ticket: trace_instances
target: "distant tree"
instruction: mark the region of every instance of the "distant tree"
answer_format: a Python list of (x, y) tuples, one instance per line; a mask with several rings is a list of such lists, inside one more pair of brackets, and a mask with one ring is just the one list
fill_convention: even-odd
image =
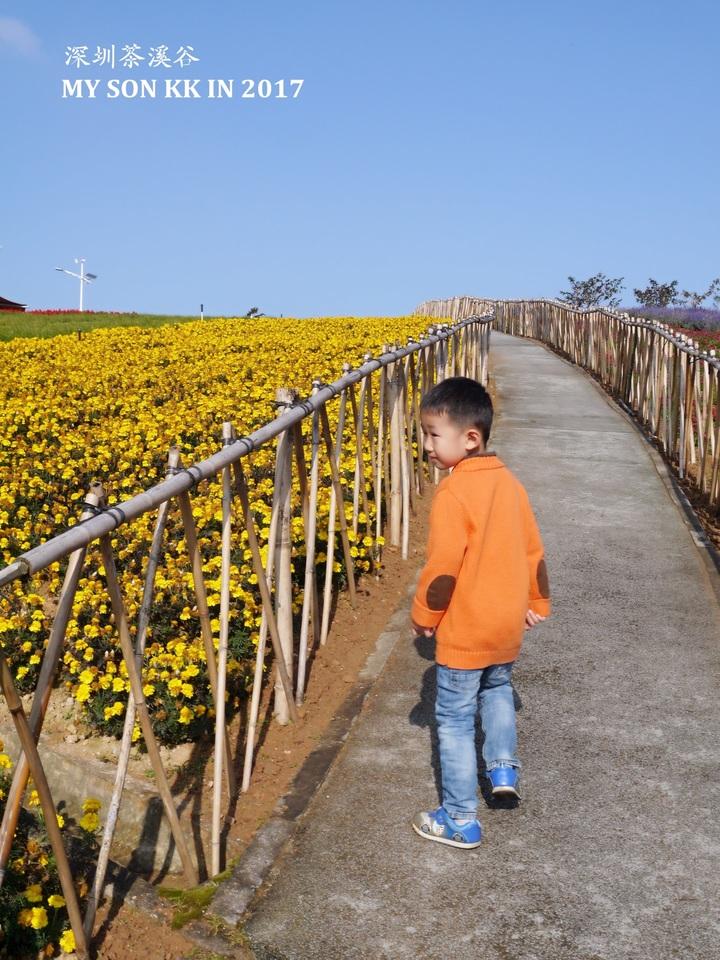
[(259, 307), (251, 307), (244, 316), (246, 318), (253, 318), (262, 317), (266, 315), (259, 312)]
[(651, 278), (646, 288), (634, 288), (634, 294), (638, 303), (646, 307), (665, 307), (673, 304), (677, 304), (681, 301), (678, 295), (678, 281), (675, 280), (669, 283), (659, 283), (655, 280)]
[(623, 277), (613, 279), (606, 277), (602, 272), (584, 280), (579, 280), (569, 275), (570, 290), (560, 292), (560, 300), (576, 308), (589, 308), (604, 305), (616, 308), (620, 303), (619, 293), (623, 288)]
[(712, 297), (714, 303), (720, 302), (720, 278), (714, 278), (709, 285), (705, 292), (696, 292), (685, 290), (682, 291), (682, 297), (684, 302), (690, 307), (694, 309), (700, 308), (704, 301)]

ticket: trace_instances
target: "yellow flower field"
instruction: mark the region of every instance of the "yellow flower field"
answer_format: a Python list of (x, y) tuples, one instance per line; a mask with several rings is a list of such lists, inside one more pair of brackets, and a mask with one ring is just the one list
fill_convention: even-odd
[[(382, 343), (403, 342), (427, 327), (427, 318), (226, 319), (147, 329), (133, 328), (96, 330), (79, 340), (71, 336), (0, 343), (0, 558), (3, 565), (76, 521), (90, 480), (101, 480), (112, 502), (130, 497), (163, 478), (168, 448), (178, 444), (186, 466), (218, 450), (223, 420), (231, 420), (241, 436), (275, 416), (275, 387), (291, 386), (307, 397), (313, 376), (328, 382), (340, 376), (343, 361), (359, 365), (365, 352), (378, 353)], [(189, 564), (177, 510), (171, 510), (164, 557), (158, 572), (144, 676), (145, 691), (159, 735), (171, 742), (197, 734), (211, 706)], [(90, 718), (106, 731), (117, 732), (122, 728), (128, 685), (117, 644), (98, 551), (90, 551), (68, 629), (63, 681)], [(34, 687), (65, 567), (57, 564), (28, 584), (16, 583), (0, 596), (0, 639), (10, 654), (19, 687)], [(231, 578), (230, 666), (236, 696), (251, 680), (247, 664), (259, 634), (260, 606), (245, 535), (235, 540)], [(117, 531), (113, 540), (129, 617), (133, 623), (142, 598), (143, 576), (155, 518), (147, 515)], [(193, 492), (193, 510), (199, 533), (212, 616), (219, 614), (221, 490), (218, 479)], [(250, 461), (251, 503), (262, 545), (268, 540), (274, 445), (254, 453)], [(358, 571), (369, 569), (372, 546), (372, 516), (363, 518), (352, 552)], [(296, 569), (304, 562), (301, 515), (296, 495), (293, 528)], [(328, 470), (320, 494), (319, 541), (329, 508)], [(355, 446), (347, 433), (345, 476), (353, 476)], [(241, 513), (238, 503), (233, 516), (239, 528)], [(331, 423), (338, 404), (329, 404)], [(325, 562), (321, 543), (318, 563)], [(296, 605), (303, 599), (297, 586)]]

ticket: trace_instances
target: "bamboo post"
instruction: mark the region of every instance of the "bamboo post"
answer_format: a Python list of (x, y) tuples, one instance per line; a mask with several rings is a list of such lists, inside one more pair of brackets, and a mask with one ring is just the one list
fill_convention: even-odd
[(695, 438), (692, 417), (695, 404), (695, 387), (697, 359), (685, 352), (686, 379), (685, 402), (685, 412), (684, 416), (686, 421), (685, 434), (686, 439), (685, 464), (687, 470), (688, 458), (691, 465), (695, 463)]
[[(307, 543), (310, 521), (309, 511), (310, 497), (310, 486), (308, 482), (307, 469), (304, 450), (301, 423), (295, 425), (293, 438), (294, 442), (295, 456), (303, 508), (303, 522), (304, 538)], [(313, 575), (311, 586), (309, 617), (313, 632), (313, 643), (318, 645), (320, 633), (319, 614), (319, 603), (317, 585), (317, 577)], [(317, 527), (317, 517), (315, 517), (315, 527)]]
[(401, 368), (399, 361), (394, 364), (393, 376), (388, 379), (390, 416), (390, 487), (391, 491), (390, 508), (390, 537), (392, 546), (400, 546), (402, 533), (402, 513), (403, 491), (402, 477), (401, 412)]
[[(190, 498), (186, 491), (178, 496), (185, 539), (192, 570), (194, 589), (211, 691), (216, 712), (218, 704), (218, 686), (217, 667), (202, 564), (202, 558), (199, 548), (196, 528)], [(231, 750), (230, 738), (226, 735), (225, 740), (226, 761), (225, 766), (229, 797), (234, 795), (236, 788), (236, 781)], [(179, 458), (175, 471), (181, 468), (181, 462)]]
[[(221, 870), (221, 852), (220, 848), (223, 758), (225, 742), (225, 718), (230, 602), (230, 576), (232, 541), (232, 490), (231, 467), (227, 465), (222, 472), (221, 598), (220, 607), (220, 632), (217, 663), (218, 685), (215, 725), (214, 764), (211, 835), (211, 876), (217, 876)], [(229, 446), (233, 441), (233, 430), (231, 422), (223, 422), (222, 435), (223, 446)]]
[(364, 377), (361, 386), (359, 399), (356, 403), (354, 387), (350, 387), (350, 394), (355, 434), (356, 457), (353, 492), (353, 532), (357, 537), (358, 531), (358, 520), (360, 500), (362, 499), (363, 511), (366, 517), (366, 528), (369, 521), (369, 504), (366, 487), (363, 441), (367, 386), (369, 377)]
[[(47, 710), (73, 604), (86, 554), (86, 547), (81, 547), (70, 555), (66, 572), (35, 692), (29, 720), (30, 729), (37, 744)], [(7, 800), (0, 830), (0, 887), (3, 883), (5, 872), (20, 814), (22, 802), (30, 771), (26, 756), (22, 751), (18, 758)], [(80, 518), (81, 522), (93, 515), (99, 501), (96, 495), (90, 492), (85, 499), (90, 508), (83, 511)]]
[[(377, 505), (378, 493), (375, 483), (375, 474), (374, 469), (376, 454), (376, 442), (374, 420), (374, 407), (373, 394), (372, 373), (366, 377), (367, 390), (366, 401), (368, 433), (370, 457), (370, 481), (372, 485), (373, 493), (373, 500)], [(363, 356), (364, 364), (372, 360), (372, 355), (368, 353)]]
[(321, 426), (331, 470), (332, 481), (337, 501), (341, 540), (342, 544), (347, 576), (349, 598), (352, 608), (356, 607), (356, 591), (354, 579), (354, 570), (347, 529), (347, 521), (345, 515), (343, 493), (337, 465), (333, 456), (332, 442), (326, 408), (324, 404), (320, 410), (320, 416)]
[(155, 776), (156, 782), (187, 879), (194, 886), (198, 881), (197, 872), (181, 827), (162, 763), (152, 727), (142, 686), (140, 674), (137, 668), (128, 626), (126, 612), (119, 586), (110, 539), (107, 533), (100, 540), (102, 559), (114, 617), (131, 688), (147, 751)]
[(705, 492), (706, 486), (705, 482), (707, 473), (708, 463), (712, 455), (713, 441), (714, 437), (713, 432), (713, 406), (712, 401), (713, 377), (710, 365), (706, 363), (706, 402), (704, 436), (704, 443), (701, 458), (699, 481), (698, 481), (701, 492)]
[[(310, 488), (305, 533), (306, 563), (305, 567), (304, 590), (298, 658), (296, 696), (296, 702), (299, 707), (302, 703), (304, 695), (309, 633), (309, 619), (312, 611), (313, 620), (317, 621), (317, 605), (313, 606), (313, 595), (316, 582), (315, 567), (316, 545), (317, 505), (318, 498), (320, 434), (318, 413), (315, 411), (312, 418), (312, 442)], [(317, 393), (317, 387), (313, 387), (313, 393)]]
[(257, 578), (263, 609), (263, 623), (266, 627), (261, 629), (257, 654), (250, 715), (246, 744), (242, 784), (242, 791), (246, 793), (249, 788), (254, 748), (254, 740), (259, 709), (266, 638), (269, 629), (278, 672), (283, 685), (291, 719), (297, 722), (298, 716), (292, 694), (292, 688), (290, 679), (284, 665), (284, 658), (270, 591), (270, 585), (274, 560), (276, 535), (271, 522), (267, 569), (263, 568), (261, 553), (250, 506), (247, 484), (241, 461), (237, 461), (234, 465), (236, 489), (240, 497), (251, 552), (254, 571)]
[[(242, 792), (248, 792), (250, 785), (255, 745), (255, 738), (261, 697), (267, 635), (267, 625), (268, 621), (263, 603), (263, 611), (261, 627), (256, 654), (256, 658), (254, 675), (248, 721), (241, 788)], [(265, 581), (269, 597), (271, 575), (269, 571), (262, 571), (258, 578), (262, 576), (266, 577)], [(237, 485), (237, 471), (236, 473), (236, 487)]]
[[(713, 503), (717, 498), (716, 488), (720, 485), (720, 410), (718, 410), (715, 437), (715, 449), (713, 465), (709, 489), (709, 494), (710, 502)], [(720, 371), (718, 371), (716, 385), (717, 396), (716, 403), (720, 403)]]
[[(326, 553), (326, 563), (320, 636), (321, 646), (326, 643), (329, 630), (335, 546), (336, 519), (339, 506), (341, 512), (344, 519), (344, 502), (333, 481), (333, 464), (339, 464), (341, 455), (346, 412), (347, 392), (343, 390), (340, 397), (336, 434), (335, 451), (330, 447), (327, 453), (330, 462), (331, 482)], [(346, 362), (343, 366), (343, 373), (347, 373), (352, 368)], [(320, 385), (320, 381), (313, 381), (313, 385)]]
[[(84, 926), (86, 936), (91, 939), (97, 909), (101, 897), (129, 763), (136, 712), (133, 696), (131, 691), (128, 697), (122, 737), (115, 778), (113, 792), (107, 814), (92, 887), (86, 904)], [(135, 655), (138, 672), (142, 670), (142, 663), (153, 598), (156, 573), (161, 557), (162, 543), (171, 501), (166, 501), (159, 507), (146, 571), (143, 598), (138, 616)], [(168, 457), (167, 476), (171, 475), (177, 467), (179, 460), (178, 447), (171, 447)]]
[(386, 396), (386, 375), (385, 368), (381, 367), (378, 375), (380, 379), (378, 391), (378, 417), (375, 470), (375, 496), (376, 512), (375, 535), (376, 543), (382, 537), (383, 501), (384, 478), (383, 473), (385, 442)]
[(417, 454), (416, 473), (417, 493), (422, 497), (424, 493), (424, 475), (422, 453), (422, 429), (420, 413), (419, 380), (419, 364), (415, 364), (414, 355), (411, 355), (410, 376), (413, 389), (412, 398), (412, 415), (414, 419)]
[(60, 881), (76, 945), (76, 952), (81, 957), (87, 957), (87, 945), (78, 900), (57, 819), (57, 813), (34, 738), (12, 679), (12, 675), (5, 658), (0, 651), (0, 685), (12, 719), (38, 793), (45, 821), (45, 826), (56, 861)]
[[(415, 495), (418, 484), (415, 461), (413, 453), (413, 435), (415, 422), (413, 416), (410, 389), (412, 374), (412, 364), (413, 354), (409, 354), (405, 361), (403, 375), (403, 414), (405, 437), (405, 443), (404, 454), (406, 459), (409, 482), (409, 503), (410, 511), (414, 515), (416, 511)], [(409, 343), (414, 342), (414, 338), (409, 338)]]
[[(283, 661), (292, 687), (293, 666), (293, 633), (291, 555), (291, 436), (286, 429), (278, 439), (277, 451), (278, 479), (278, 539), (275, 562), (276, 576), (275, 612), (281, 643)], [(285, 725), (289, 722), (289, 707), (280, 675), (276, 672), (274, 713), (278, 724)], [(276, 392), (276, 403), (279, 415), (285, 412), (297, 398), (297, 393), (286, 388), (279, 388)]]
[(407, 415), (406, 388), (405, 369), (399, 363), (398, 367), (400, 376), (398, 401), (400, 409), (399, 423), (401, 434), (401, 455), (400, 460), (402, 496), (402, 531), (401, 554), (402, 559), (407, 559), (409, 554), (410, 503), (411, 498), (410, 487), (410, 476), (409, 461), (411, 454)]
[[(266, 572), (263, 567), (255, 525), (250, 508), (250, 500), (245, 473), (238, 459), (235, 463), (235, 486), (239, 495), (253, 563), (253, 570), (257, 578), (264, 611), (266, 617), (281, 683), (289, 705), (290, 719), (296, 722), (299, 718), (292, 695), (292, 686), (288, 672), (285, 668), (279, 632)], [(270, 535), (272, 539), (273, 533), (271, 528)], [(268, 555), (268, 565), (271, 560)]]

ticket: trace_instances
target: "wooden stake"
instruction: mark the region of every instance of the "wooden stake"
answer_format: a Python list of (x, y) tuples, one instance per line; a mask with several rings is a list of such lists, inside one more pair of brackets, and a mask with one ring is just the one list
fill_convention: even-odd
[[(185, 539), (192, 570), (195, 596), (209, 679), (216, 715), (218, 704), (218, 682), (216, 658), (202, 565), (202, 558), (199, 548), (196, 528), (189, 496), (187, 492), (179, 495), (177, 499), (180, 507)], [(236, 780), (229, 736), (225, 735), (225, 768), (229, 797), (234, 796), (236, 789)], [(178, 468), (182, 463), (178, 458)]]
[[(254, 572), (257, 578), (264, 611), (272, 642), (276, 665), (288, 704), (290, 717), (295, 722), (299, 719), (292, 693), (292, 687), (288, 673), (285, 667), (282, 646), (271, 597), (266, 572), (263, 567), (261, 554), (250, 507), (247, 483), (240, 460), (234, 464), (236, 486), (241, 502), (252, 556)], [(248, 742), (252, 740), (248, 731)]]
[[(105, 824), (93, 882), (85, 909), (84, 929), (89, 940), (92, 936), (97, 908), (101, 899), (113, 837), (115, 830), (128, 768), (136, 713), (134, 699), (131, 691), (128, 696), (123, 731), (112, 796), (105, 820)], [(162, 543), (171, 501), (166, 501), (159, 507), (146, 571), (143, 598), (139, 613), (135, 647), (136, 668), (141, 672), (152, 603), (156, 573), (161, 557)], [(177, 467), (179, 460), (178, 447), (171, 447), (168, 457), (167, 476), (171, 475)]]
[[(329, 630), (331, 606), (334, 558), (335, 554), (335, 536), (336, 518), (339, 502), (342, 515), (344, 519), (344, 504), (341, 492), (339, 496), (332, 478), (333, 465), (339, 463), (342, 451), (346, 411), (347, 392), (343, 391), (340, 397), (336, 434), (335, 451), (330, 447), (327, 454), (330, 462), (331, 476), (331, 488), (329, 508), (326, 555), (326, 563), (320, 640), (321, 646), (326, 643)], [(343, 366), (343, 372), (347, 373), (352, 368), (346, 362)]]
[(83, 958), (87, 957), (88, 950), (78, 901), (71, 872), (57, 820), (57, 814), (48, 783), (39, 755), (33, 734), (24, 713), (21, 701), (15, 688), (11, 673), (4, 656), (0, 653), (0, 685), (14, 724), (22, 748), (38, 793), (45, 822), (45, 826), (55, 858), (60, 881), (76, 945), (76, 953)]
[[(278, 541), (275, 560), (276, 578), (275, 609), (284, 663), (292, 688), (293, 664), (293, 632), (291, 554), (291, 480), (292, 438), (287, 430), (279, 436), (277, 448), (278, 486)], [(275, 719), (283, 726), (289, 722), (290, 715), (284, 685), (277, 670), (275, 689)], [(279, 416), (297, 399), (297, 393), (280, 387), (276, 393), (276, 402)]]
[[(298, 670), (296, 690), (296, 702), (299, 707), (302, 703), (304, 695), (309, 633), (309, 621), (312, 610), (314, 619), (317, 620), (317, 605), (313, 606), (313, 596), (316, 583), (315, 567), (317, 510), (319, 475), (319, 454), (320, 440), (319, 417), (316, 410), (312, 419), (312, 441), (310, 490), (305, 531), (305, 549), (306, 555), (303, 604), (301, 618), (301, 625), (298, 658)], [(317, 388), (313, 388), (313, 393), (317, 393)]]
[[(65, 576), (33, 699), (29, 722), (34, 741), (38, 741), (51, 695), (74, 601), (86, 554), (86, 547), (81, 547), (70, 555)], [(0, 887), (3, 882), (12, 845), (30, 772), (26, 755), (21, 751), (17, 761), (3, 816), (0, 832)], [(85, 500), (92, 507), (83, 511), (80, 518), (81, 522), (92, 516), (99, 501), (96, 495), (90, 491)]]
[(356, 591), (354, 579), (354, 570), (349, 541), (344, 506), (343, 492), (339, 477), (338, 469), (333, 456), (332, 442), (326, 408), (323, 404), (320, 410), (320, 417), (322, 432), (324, 437), (327, 454), (330, 461), (332, 480), (338, 506), (338, 514), (341, 538), (347, 575), (347, 583), (351, 607), (356, 608)]
[(249, 789), (254, 756), (256, 731), (259, 713), (269, 621), (275, 624), (271, 593), (277, 529), (277, 518), (276, 503), (277, 485), (274, 489), (266, 565), (264, 570), (250, 505), (247, 486), (241, 462), (234, 464), (235, 486), (241, 500), (244, 518), (255, 574), (258, 580), (261, 595), (262, 613), (251, 698), (246, 741), (241, 790), (245, 793)]
[[(218, 682), (215, 729), (213, 793), (211, 832), (211, 876), (217, 876), (221, 870), (221, 820), (223, 755), (225, 744), (225, 717), (230, 606), (230, 575), (232, 544), (232, 490), (231, 467), (227, 466), (222, 472), (222, 546), (220, 622), (220, 631), (217, 668)], [(233, 442), (233, 430), (231, 422), (223, 422), (222, 434), (223, 446), (227, 446)]]
[[(301, 423), (295, 425), (293, 437), (297, 469), (303, 506), (303, 523), (304, 537), (306, 544), (308, 539), (308, 531), (310, 523), (310, 493), (307, 475)], [(311, 584), (310, 605), (308, 613), (313, 632), (313, 641), (315, 645), (319, 644), (320, 631), (319, 612), (319, 603), (317, 585), (317, 578), (314, 573)], [(314, 522), (317, 528), (317, 515)]]
[(396, 362), (392, 378), (388, 380), (390, 415), (390, 485), (391, 489), (390, 512), (390, 531), (391, 545), (396, 546), (401, 546), (403, 487), (402, 483), (401, 404), (401, 368), (400, 363)]
[(114, 617), (131, 688), (146, 747), (169, 824), (189, 883), (194, 886), (198, 881), (197, 871), (184, 836), (164, 770), (152, 727), (143, 690), (141, 677), (136, 665), (124, 604), (120, 591), (109, 534), (100, 539), (101, 554)]

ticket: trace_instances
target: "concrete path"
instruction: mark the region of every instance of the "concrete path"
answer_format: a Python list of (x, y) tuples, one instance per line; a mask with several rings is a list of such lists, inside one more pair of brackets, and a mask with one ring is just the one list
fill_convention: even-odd
[(640, 436), (582, 373), (537, 344), (493, 333), (491, 351), (501, 408), (491, 445), (528, 488), (545, 542), (554, 607), (554, 617), (528, 633), (514, 683), (522, 705), (518, 715), (524, 798), (516, 809), (480, 802), (486, 840), (477, 851), (464, 852), (422, 840), (408, 826), (414, 811), (438, 804), (432, 727), (433, 673), (430, 650), (398, 642), (330, 775), (311, 806), (247, 927), (257, 957), (278, 960), (532, 960), (619, 960), (625, 958), (716, 960), (720, 955), (720, 614), (702, 559)]

